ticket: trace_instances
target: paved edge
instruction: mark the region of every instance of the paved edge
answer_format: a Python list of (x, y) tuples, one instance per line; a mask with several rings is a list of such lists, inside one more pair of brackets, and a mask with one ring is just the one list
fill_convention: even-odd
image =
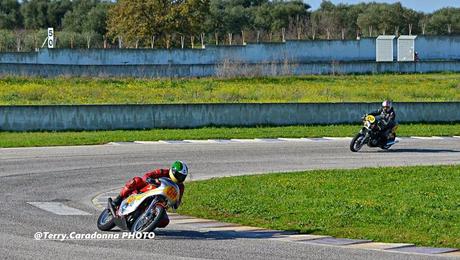
[[(286, 142), (299, 142), (332, 141), (348, 141), (352, 140), (352, 137), (306, 137), (302, 138), (264, 138), (242, 139), (202, 139), (192, 140), (188, 139), (184, 140), (169, 140), (147, 141), (120, 142), (110, 142), (106, 145), (115, 145), (138, 144), (206, 144), (210, 143), (214, 144), (241, 143), (255, 143)], [(407, 139), (418, 140), (441, 140), (456, 139), (460, 139), (460, 136), (431, 136), (427, 137), (413, 136), (408, 137), (398, 137), (396, 140), (398, 141)]]
[[(198, 226), (198, 231), (231, 232), (242, 232), (247, 234), (249, 238), (262, 238), (288, 242), (305, 243), (315, 245), (339, 247), (360, 250), (367, 250), (386, 251), (394, 253), (404, 254), (419, 255), (460, 257), (460, 249), (452, 248), (443, 248), (421, 247), (416, 246), (410, 243), (391, 243), (375, 242), (371, 240), (340, 238), (335, 238), (331, 236), (323, 235), (300, 234), (300, 233), (276, 230), (272, 230), (263, 228), (247, 226), (237, 224), (221, 222), (215, 220), (198, 218), (190, 216), (182, 215), (168, 212), (172, 224), (177, 225), (193, 225)], [(121, 188), (116, 188), (105, 191), (102, 191), (93, 196), (91, 200), (93, 207), (99, 210), (104, 209), (107, 202), (107, 198), (116, 196)], [(261, 234), (273, 234), (273, 237), (259, 236)], [(250, 236), (251, 232), (254, 236)]]

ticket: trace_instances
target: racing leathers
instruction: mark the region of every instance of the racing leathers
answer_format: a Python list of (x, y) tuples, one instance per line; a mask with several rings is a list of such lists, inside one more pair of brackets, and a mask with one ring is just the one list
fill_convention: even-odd
[(397, 124), (396, 121), (396, 115), (394, 110), (392, 106), (389, 110), (385, 110), (384, 108), (381, 108), (377, 110), (370, 113), (368, 114), (371, 115), (376, 116), (380, 116), (382, 120), (382, 124), (381, 129), (384, 137), (385, 136), (388, 140), (388, 142), (392, 142), (395, 140), (396, 136), (395, 129)]
[[(165, 177), (169, 179), (169, 169), (155, 169), (144, 174), (142, 178), (137, 176), (132, 179), (128, 181), (122, 189), (119, 196), (113, 201), (114, 206), (119, 206), (123, 200), (132, 194), (138, 193), (141, 189), (148, 185), (156, 181), (156, 179)], [(179, 206), (185, 189), (183, 182), (178, 184), (180, 191), (179, 199), (174, 207), (176, 210)], [(160, 228), (166, 227), (169, 223), (169, 219), (166, 213), (163, 218), (160, 222), (158, 226)]]

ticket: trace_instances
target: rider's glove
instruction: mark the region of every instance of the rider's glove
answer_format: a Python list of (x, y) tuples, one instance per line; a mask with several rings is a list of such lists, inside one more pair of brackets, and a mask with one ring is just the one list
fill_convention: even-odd
[(146, 179), (146, 182), (150, 184), (154, 185), (158, 183), (157, 181), (158, 180), (154, 178), (150, 178), (150, 177)]

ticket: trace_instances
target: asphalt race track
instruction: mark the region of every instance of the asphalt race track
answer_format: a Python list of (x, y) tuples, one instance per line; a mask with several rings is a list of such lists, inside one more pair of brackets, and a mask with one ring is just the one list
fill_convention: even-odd
[[(126, 259), (143, 258), (155, 259), (175, 258), (276, 259), (286, 258), (331, 259), (432, 259), (434, 256), (407, 254), (384, 251), (353, 249), (305, 243), (288, 242), (267, 237), (256, 238), (233, 232), (202, 232), (192, 225), (181, 225), (172, 223), (165, 229), (158, 231), (156, 239), (128, 240), (67, 240), (61, 241), (35, 240), (34, 235), (37, 231), (56, 233), (93, 233), (97, 231), (96, 222), (99, 213), (91, 202), (92, 198), (101, 192), (120, 187), (130, 178), (156, 167), (168, 167), (171, 162), (178, 159), (188, 162), (194, 180), (220, 176), (327, 168), (344, 168), (444, 164), (455, 164), (460, 162), (460, 138), (424, 139), (403, 139), (389, 152), (365, 148), (361, 153), (351, 153), (348, 148), (348, 140), (307, 139), (299, 140), (257, 140), (226, 142), (199, 142), (136, 144), (132, 143), (95, 146), (34, 148), (0, 149), (0, 188), (2, 195), (0, 203), (0, 249), (3, 259), (44, 258), (122, 258)], [(73, 215), (60, 215), (33, 206), (28, 202), (57, 202), (84, 213)]]

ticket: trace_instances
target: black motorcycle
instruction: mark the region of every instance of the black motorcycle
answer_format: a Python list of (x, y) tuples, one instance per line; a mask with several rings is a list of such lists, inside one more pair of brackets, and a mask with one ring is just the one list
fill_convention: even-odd
[(388, 144), (388, 138), (384, 134), (382, 130), (383, 121), (380, 116), (367, 115), (363, 117), (363, 127), (359, 133), (353, 138), (350, 144), (350, 150), (353, 152), (358, 152), (366, 143), (370, 147), (379, 147), (382, 149), (386, 150), (396, 143), (396, 141), (392, 142)]

